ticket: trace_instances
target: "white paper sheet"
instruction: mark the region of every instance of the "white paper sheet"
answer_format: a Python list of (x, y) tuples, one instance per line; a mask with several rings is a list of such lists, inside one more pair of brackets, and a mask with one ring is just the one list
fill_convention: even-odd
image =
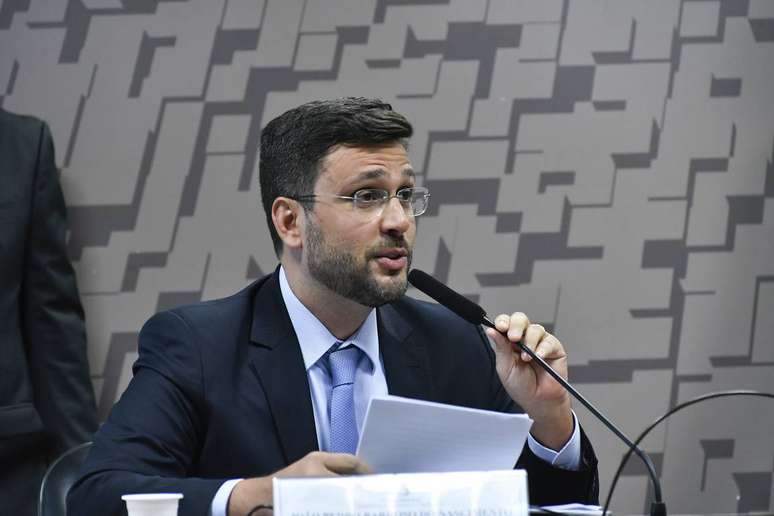
[[(544, 509), (568, 515), (579, 516), (600, 516), (604, 507), (596, 505), (589, 505), (577, 503), (570, 503), (559, 505), (543, 506), (542, 509)], [(612, 511), (608, 511), (607, 515), (612, 515)], [(550, 514), (547, 511), (546, 514)]]
[(524, 446), (532, 420), (524, 414), (508, 414), (454, 406), (392, 396), (372, 398), (368, 407), (358, 448), (357, 455), (372, 467), (375, 473), (403, 473), (504, 470), (513, 468)]

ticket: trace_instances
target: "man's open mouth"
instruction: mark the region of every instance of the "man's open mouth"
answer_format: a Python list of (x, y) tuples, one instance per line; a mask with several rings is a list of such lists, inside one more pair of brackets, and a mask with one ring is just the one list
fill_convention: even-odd
[(407, 254), (408, 256), (406, 249), (400, 248), (389, 248), (380, 250), (374, 254), (375, 259), (379, 265), (388, 270), (400, 270), (406, 267), (408, 263)]

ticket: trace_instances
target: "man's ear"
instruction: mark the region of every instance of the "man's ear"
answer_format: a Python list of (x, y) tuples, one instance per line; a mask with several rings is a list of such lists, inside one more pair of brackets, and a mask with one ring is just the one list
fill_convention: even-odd
[(297, 201), (284, 197), (278, 197), (273, 201), (271, 211), (273, 224), (279, 236), (282, 240), (285, 246), (290, 249), (299, 249), (302, 247), (301, 228), (301, 213), (302, 207)]

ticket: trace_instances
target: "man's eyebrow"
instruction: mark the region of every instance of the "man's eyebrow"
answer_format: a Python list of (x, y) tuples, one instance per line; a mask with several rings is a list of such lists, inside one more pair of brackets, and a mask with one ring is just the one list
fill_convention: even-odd
[(356, 181), (376, 179), (383, 177), (387, 175), (386, 171), (382, 169), (373, 169), (365, 171), (358, 174), (354, 179)]
[[(386, 176), (387, 172), (383, 169), (370, 169), (372, 170), (367, 170), (360, 173), (352, 180), (356, 181), (369, 180), (382, 178)], [(415, 173), (412, 168), (407, 168), (402, 171), (402, 176), (410, 178), (415, 178)]]

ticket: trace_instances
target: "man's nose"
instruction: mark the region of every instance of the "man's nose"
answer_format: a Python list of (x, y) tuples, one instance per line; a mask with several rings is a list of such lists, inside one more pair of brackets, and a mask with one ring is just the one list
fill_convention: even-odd
[(396, 232), (401, 234), (406, 232), (409, 228), (413, 221), (413, 218), (409, 212), (407, 207), (396, 198), (389, 199), (384, 207), (381, 217), (381, 223), (382, 231), (387, 232)]

